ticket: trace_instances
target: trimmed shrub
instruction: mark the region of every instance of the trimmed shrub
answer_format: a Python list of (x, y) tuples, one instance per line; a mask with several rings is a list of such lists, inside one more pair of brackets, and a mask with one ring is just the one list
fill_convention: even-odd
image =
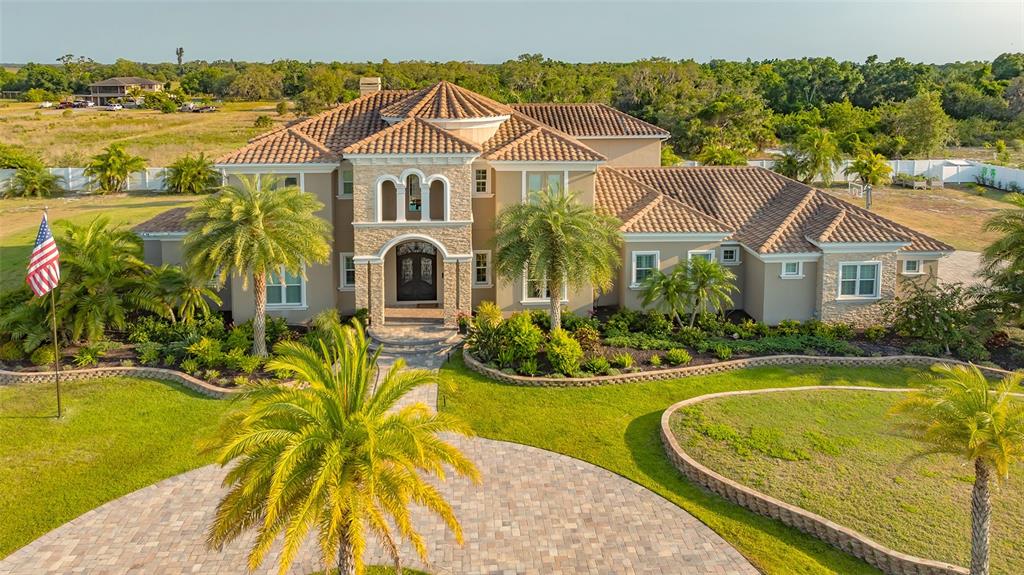
[(255, 119), (253, 124), (255, 128), (264, 129), (269, 128), (273, 126), (273, 120), (269, 116), (265, 115), (260, 115)]
[(733, 351), (728, 345), (723, 344), (715, 346), (714, 351), (716, 358), (723, 361), (728, 360), (732, 357)]
[(673, 325), (666, 315), (661, 313), (652, 311), (645, 314), (642, 320), (642, 332), (650, 336), (665, 339), (671, 337)]
[(706, 334), (696, 327), (684, 326), (679, 329), (679, 330), (675, 338), (678, 342), (688, 347), (696, 347), (707, 339)]
[(539, 370), (536, 357), (532, 357), (521, 361), (516, 371), (521, 375), (528, 376), (534, 376), (538, 374)]
[(566, 331), (559, 328), (551, 331), (546, 351), (548, 360), (555, 371), (570, 376), (579, 372), (582, 359), (584, 355), (579, 343)]
[(497, 330), (497, 339), (499, 354), (499, 358), (503, 357), (511, 359), (504, 366), (509, 366), (514, 363), (531, 358), (536, 356), (544, 339), (543, 331), (532, 322), (529, 313), (518, 313), (513, 315), (508, 319), (501, 323)]
[(153, 365), (159, 362), (164, 346), (158, 342), (146, 341), (136, 345), (135, 350), (138, 358), (140, 362), (146, 365)]
[(551, 331), (551, 321), (547, 312), (542, 310), (531, 310), (533, 311), (523, 313), (528, 313), (533, 323), (539, 328), (545, 332)]
[(18, 361), (24, 358), (24, 353), (21, 347), (16, 342), (8, 341), (0, 345), (0, 361)]
[(879, 325), (874, 325), (867, 327), (864, 331), (864, 337), (870, 342), (876, 343), (881, 341), (885, 336), (887, 332), (886, 327)]
[(648, 360), (651, 366), (656, 367), (660, 367), (662, 364), (662, 357), (656, 354), (651, 356)]
[(685, 349), (681, 348), (678, 348), (667, 351), (665, 355), (665, 361), (672, 366), (677, 366), (689, 364), (692, 360), (690, 353)]
[(574, 337), (578, 342), (585, 353), (592, 353), (600, 347), (601, 341), (600, 333), (591, 325), (584, 324), (576, 328), (573, 332)]
[(783, 320), (778, 325), (776, 329), (776, 333), (782, 335), (795, 335), (801, 333), (801, 323), (796, 320)]
[(193, 358), (187, 358), (181, 362), (180, 366), (181, 370), (191, 375), (197, 375), (199, 368), (199, 364), (197, 360)]
[(43, 345), (36, 349), (30, 356), (30, 362), (36, 366), (53, 366), (55, 363), (55, 355), (52, 346), (48, 345)]
[(675, 348), (681, 345), (672, 340), (656, 338), (642, 333), (635, 333), (622, 336), (612, 337), (606, 338), (605, 343), (612, 347), (621, 347), (645, 350), (666, 350)]
[(574, 332), (584, 326), (589, 327), (597, 331), (601, 324), (594, 318), (583, 317), (570, 311), (564, 311), (561, 317), (562, 327), (568, 331)]

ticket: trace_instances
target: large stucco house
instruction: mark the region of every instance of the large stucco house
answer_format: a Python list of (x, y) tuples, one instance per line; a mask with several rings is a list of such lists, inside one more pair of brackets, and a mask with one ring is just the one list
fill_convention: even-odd
[[(668, 132), (602, 104), (503, 104), (446, 81), (418, 91), (380, 90), (380, 79), (364, 79), (360, 98), (260, 136), (216, 162), (229, 184), (238, 174), (273, 175), (316, 196), (325, 206), (320, 215), (333, 225), (333, 258), (325, 265), (307, 265), (304, 277), (275, 273), (268, 289), (269, 312), (298, 324), (331, 307), (347, 315), (367, 307), (373, 325), (382, 325), (400, 308), (430, 308), (449, 325), (484, 299), (496, 302), (505, 312), (547, 307), (545, 279), (528, 271), (511, 281), (494, 276), (493, 219), (505, 207), (525, 200), (530, 191), (550, 187), (578, 191), (580, 200), (619, 217), (625, 239), (620, 276), (611, 291), (597, 294), (590, 286), (558, 294), (567, 309), (583, 314), (600, 305), (640, 307), (639, 283), (654, 269), (667, 270), (690, 258), (710, 258), (730, 268), (738, 279), (733, 306), (766, 323), (814, 318), (865, 325), (880, 320), (880, 303), (896, 296), (910, 282), (935, 281), (939, 261), (952, 247), (801, 183), (757, 167), (660, 167), (660, 148)], [(165, 213), (137, 227), (150, 263), (180, 263), (185, 214), (179, 210)], [(225, 306), (238, 321), (251, 317), (253, 296), (237, 278), (224, 291)]]

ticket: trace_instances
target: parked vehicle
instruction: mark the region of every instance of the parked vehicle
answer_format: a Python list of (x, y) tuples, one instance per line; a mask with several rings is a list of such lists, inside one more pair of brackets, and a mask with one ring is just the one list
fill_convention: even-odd
[(112, 104), (109, 104), (101, 108), (102, 109), (106, 111), (116, 111), (123, 110), (124, 107), (120, 104), (116, 103)]
[(194, 109), (193, 112), (198, 113), (206, 113), (218, 111), (216, 107), (211, 105), (207, 105), (209, 106), (205, 106), (199, 107)]
[(49, 108), (53, 107), (53, 103), (49, 101), (44, 101), (40, 103), (38, 107), (41, 108)]
[(92, 102), (88, 102), (83, 100), (79, 100), (74, 102), (73, 103), (73, 107), (76, 108), (87, 108), (94, 105)]
[(62, 101), (57, 104), (56, 108), (59, 109), (66, 109), (73, 108), (75, 104), (71, 101)]

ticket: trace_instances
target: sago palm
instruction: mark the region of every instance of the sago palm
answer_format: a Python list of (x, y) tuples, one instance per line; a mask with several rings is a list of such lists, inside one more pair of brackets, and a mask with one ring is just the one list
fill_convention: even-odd
[(687, 267), (687, 275), (691, 298), (691, 312), (690, 327), (694, 325), (698, 314), (710, 310), (722, 313), (728, 306), (732, 304), (731, 293), (736, 290), (735, 282), (736, 278), (734, 274), (719, 263), (702, 258), (692, 258)]
[(528, 202), (518, 203), (503, 209), (496, 219), (496, 268), (498, 275), (512, 281), (519, 279), (526, 281), (526, 271), (540, 279), (546, 278), (552, 329), (560, 327), (563, 288), (578, 289), (588, 283), (600, 290), (609, 289), (620, 262), (620, 250), (623, 240), (619, 229), (621, 222), (615, 217), (599, 213), (592, 207), (580, 203), (576, 192), (562, 193), (558, 190), (531, 191)]
[(210, 288), (208, 282), (187, 273), (179, 266), (164, 265), (152, 271), (149, 289), (152, 290), (154, 299), (158, 301), (163, 315), (175, 323), (179, 321), (190, 322), (198, 316), (206, 316), (210, 311), (209, 301), (220, 306), (221, 300), (215, 291)]
[(349, 326), (325, 326), (314, 346), (294, 341), (279, 343), (267, 369), (286, 373), (300, 384), (263, 383), (246, 391), (242, 409), (227, 421), (218, 459), (220, 465), (231, 465), (223, 484), (230, 490), (218, 504), (215, 520), (208, 533), (208, 543), (216, 548), (254, 528), (256, 534), (248, 558), (250, 570), (260, 565), (276, 539), (283, 535), (279, 572), (286, 573), (306, 535), (314, 531), (325, 564), (338, 564), (338, 574), (363, 573), (363, 555), (369, 538), (374, 535), (391, 555), (400, 573), (399, 538), (409, 541), (426, 563), (426, 543), (410, 521), (409, 505), (414, 503), (439, 515), (461, 544), (463, 533), (450, 505), (424, 475), (445, 479), (446, 468), (478, 482), (479, 474), (473, 463), (453, 445), (439, 437), (439, 433), (469, 434), (468, 426), (448, 414), (434, 412), (422, 403), (399, 406), (401, 399), (416, 388), (437, 383), (435, 372), (406, 369), (400, 359), (377, 382), (379, 349), (373, 354), (358, 321)]
[(71, 341), (77, 341), (83, 338), (90, 340), (100, 339), (108, 328), (125, 329), (128, 315), (139, 310), (160, 313), (160, 304), (149, 288), (146, 265), (142, 260), (142, 242), (136, 234), (119, 226), (109, 226), (109, 218), (100, 216), (85, 226), (62, 221), (56, 225), (65, 231), (57, 241), (61, 251), (62, 278), (56, 294), (58, 323), (68, 330)]
[(41, 198), (59, 194), (64, 192), (62, 177), (50, 173), (48, 169), (40, 165), (33, 165), (19, 168), (4, 193), (4, 197), (34, 197)]
[(698, 155), (697, 159), (702, 165), (717, 166), (743, 166), (747, 164), (746, 156), (740, 151), (735, 150), (727, 146), (712, 144), (704, 147)]
[(951, 454), (974, 466), (975, 475), (971, 500), (972, 535), (970, 571), (972, 575), (987, 575), (989, 571), (989, 541), (991, 506), (989, 489), (993, 473), (999, 479), (1007, 478), (1012, 466), (1024, 459), (1024, 403), (1010, 394), (1018, 389), (1024, 376), (1021, 372), (1006, 376), (993, 392), (982, 371), (975, 366), (953, 365), (936, 365), (926, 387), (894, 406), (893, 414), (899, 417), (898, 424), (908, 435), (929, 445), (924, 454)]
[(167, 191), (178, 194), (202, 194), (214, 192), (221, 184), (221, 176), (214, 168), (213, 162), (202, 153), (197, 156), (185, 155), (168, 166), (164, 181), (164, 186)]
[(786, 177), (796, 180), (802, 179), (804, 174), (807, 170), (806, 158), (797, 150), (793, 148), (788, 148), (781, 155), (777, 155), (772, 170)]
[(304, 274), (303, 263), (322, 263), (328, 261), (330, 253), (329, 243), (330, 224), (314, 214), (324, 206), (311, 194), (304, 193), (296, 186), (275, 188), (278, 179), (267, 176), (261, 177), (239, 176), (239, 185), (226, 187), (200, 201), (187, 216), (191, 229), (184, 241), (184, 251), (190, 272), (197, 277), (213, 278), (222, 286), (230, 275), (241, 276), (244, 288), (248, 286), (251, 278), (255, 302), (253, 354), (263, 357), (267, 356), (265, 329), (268, 273), (278, 273), (282, 268), (295, 275)]
[(843, 172), (848, 176), (852, 174), (857, 176), (857, 181), (864, 185), (877, 186), (882, 184), (888, 182), (892, 169), (889, 165), (885, 157), (880, 154), (869, 151), (865, 151), (856, 158)]
[(642, 306), (651, 307), (668, 314), (674, 323), (681, 324), (681, 317), (686, 311), (691, 302), (691, 290), (687, 266), (678, 264), (671, 272), (666, 274), (660, 270), (654, 270), (651, 275), (647, 277), (641, 285), (642, 293)]
[(146, 169), (144, 158), (128, 153), (123, 144), (115, 143), (109, 145), (105, 150), (92, 158), (87, 165), (83, 174), (89, 178), (93, 187), (101, 193), (119, 193), (126, 190), (131, 173)]

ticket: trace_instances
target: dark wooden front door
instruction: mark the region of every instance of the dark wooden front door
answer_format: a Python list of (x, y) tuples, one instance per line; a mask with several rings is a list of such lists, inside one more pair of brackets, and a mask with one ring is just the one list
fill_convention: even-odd
[(399, 245), (396, 250), (397, 277), (397, 301), (433, 301), (437, 299), (437, 284), (436, 255), (434, 247), (426, 242), (408, 242)]

